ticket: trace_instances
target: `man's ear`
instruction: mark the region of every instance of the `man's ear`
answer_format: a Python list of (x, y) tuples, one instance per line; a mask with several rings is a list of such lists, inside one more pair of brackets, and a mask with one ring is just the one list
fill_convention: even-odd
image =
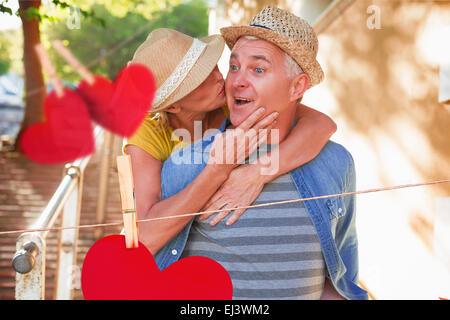
[(310, 83), (310, 79), (307, 73), (302, 73), (293, 78), (291, 82), (290, 97), (290, 101), (296, 101), (302, 97), (304, 93), (308, 88)]
[(181, 106), (177, 103), (172, 104), (171, 106), (164, 110), (167, 112), (173, 113), (175, 114), (180, 112), (181, 110)]

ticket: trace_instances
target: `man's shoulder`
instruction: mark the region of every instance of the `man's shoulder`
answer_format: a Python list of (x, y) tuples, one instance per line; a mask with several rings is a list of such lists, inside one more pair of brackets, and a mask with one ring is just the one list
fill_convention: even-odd
[(353, 158), (350, 152), (342, 145), (338, 143), (334, 142), (330, 140), (323, 148), (316, 158), (307, 163), (312, 165), (319, 164), (333, 167), (337, 166), (340, 167), (345, 166), (343, 167), (353, 166), (354, 164)]
[(342, 145), (333, 141), (329, 141), (315, 158), (304, 165), (294, 169), (291, 173), (294, 177), (302, 177), (302, 180), (305, 181), (322, 184), (326, 181), (330, 184), (332, 180), (342, 187), (345, 181), (349, 181), (349, 178), (354, 178), (355, 172), (353, 157), (347, 149)]
[(324, 147), (321, 151), (318, 156), (322, 158), (327, 159), (330, 161), (337, 161), (341, 163), (345, 163), (347, 165), (351, 163), (352, 165), (353, 163), (353, 158), (351, 154), (344, 146), (340, 144), (330, 140)]

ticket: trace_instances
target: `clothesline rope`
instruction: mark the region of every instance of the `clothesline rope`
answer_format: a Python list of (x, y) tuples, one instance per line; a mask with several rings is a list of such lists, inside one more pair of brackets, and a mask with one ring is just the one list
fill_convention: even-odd
[[(295, 199), (282, 201), (264, 203), (255, 205), (246, 206), (214, 210), (191, 213), (182, 214), (164, 217), (160, 217), (137, 220), (137, 223), (142, 223), (154, 221), (200, 215), (204, 214), (242, 209), (256, 208), (274, 205), (308, 201), (313, 200), (343, 196), (389, 191), (401, 189), (445, 183), (449, 183), (450, 179), (445, 179), (443, 180), (439, 180), (412, 184), (408, 184), (362, 190), (337, 194), (317, 196), (308, 198)], [(78, 229), (95, 228), (100, 227), (117, 226), (122, 225), (124, 221), (117, 222), (96, 224), (73, 226), (59, 227), (32, 229), (28, 229), (5, 231), (0, 232), (0, 236), (3, 235), (30, 232), (59, 231), (59, 230)]]

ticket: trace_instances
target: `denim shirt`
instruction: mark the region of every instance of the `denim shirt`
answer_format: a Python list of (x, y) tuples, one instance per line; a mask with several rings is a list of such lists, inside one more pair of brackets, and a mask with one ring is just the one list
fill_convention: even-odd
[[(305, 201), (305, 205), (316, 229), (330, 278), (339, 294), (348, 299), (368, 299), (368, 293), (358, 286), (358, 248), (355, 221), (355, 195), (348, 195)], [(355, 170), (352, 156), (342, 145), (329, 141), (316, 158), (304, 165), (290, 172), (299, 194), (299, 198), (306, 198), (350, 192), (355, 190)], [(203, 138), (182, 149), (173, 152), (169, 159), (164, 162), (161, 174), (161, 182), (162, 200), (170, 197), (181, 191), (194, 180), (206, 165), (212, 141), (217, 133), (225, 131), (226, 127), (230, 122), (227, 118), (218, 129), (207, 133)], [(179, 259), (187, 241), (193, 220), (191, 220), (180, 233), (167, 243), (154, 257), (161, 271)]]

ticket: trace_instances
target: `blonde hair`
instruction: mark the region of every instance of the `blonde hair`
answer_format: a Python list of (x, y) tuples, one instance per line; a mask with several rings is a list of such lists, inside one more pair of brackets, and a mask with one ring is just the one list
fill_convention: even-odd
[(169, 121), (167, 112), (166, 110), (172, 105), (167, 105), (169, 106), (152, 108), (148, 112), (148, 113), (152, 120), (157, 120), (157, 124), (156, 128), (165, 129), (166, 129), (169, 124)]
[(161, 111), (156, 112), (150, 111), (148, 113), (151, 118), (151, 120), (156, 120), (157, 122), (156, 129), (166, 129), (169, 124), (169, 121), (168, 116), (166, 111), (161, 110)]

